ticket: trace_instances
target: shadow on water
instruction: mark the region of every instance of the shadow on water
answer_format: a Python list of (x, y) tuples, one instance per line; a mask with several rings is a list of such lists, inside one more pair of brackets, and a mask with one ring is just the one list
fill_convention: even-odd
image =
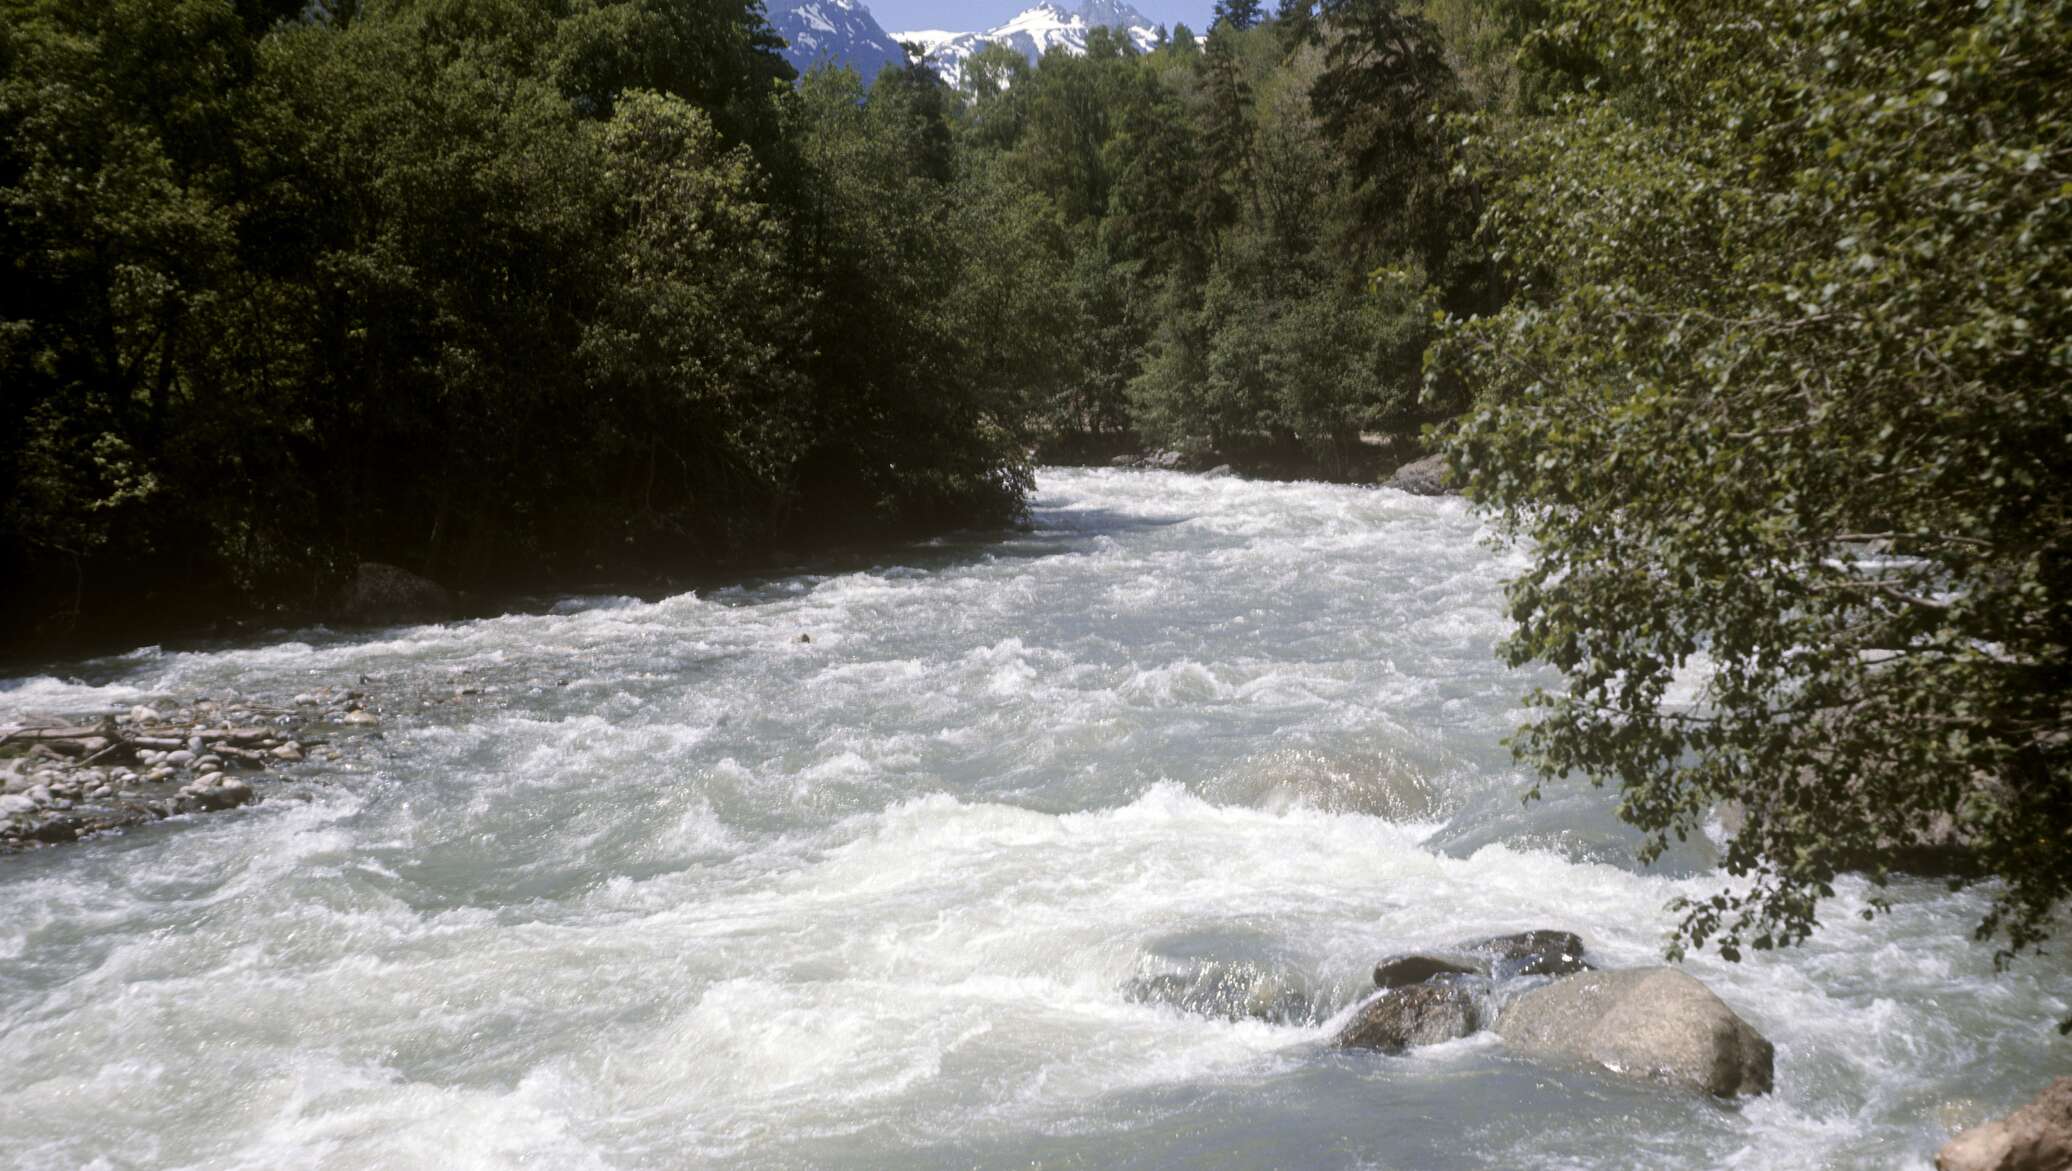
[[(1001, 562), (1041, 560), (1085, 551), (1094, 540), (1175, 526), (1193, 518), (1182, 515), (1141, 515), (1111, 509), (1035, 506), (1026, 523), (1008, 528), (954, 531), (930, 539), (866, 543), (820, 550), (805, 556), (779, 553), (764, 565), (678, 573), (662, 583), (593, 582), (555, 591), (485, 595), (470, 599), (458, 621), (568, 613), (567, 601), (589, 598), (631, 598), (647, 605), (692, 592), (727, 606), (753, 606), (793, 599), (800, 587), (850, 575), (936, 575)], [(106, 686), (129, 678), (161, 654), (230, 652), (283, 643), (303, 643), (318, 651), (387, 638), (404, 627), (339, 627), (315, 622), (249, 628), (234, 635), (190, 634), (169, 636), (148, 647), (84, 658), (50, 657), (0, 661), (0, 698), (34, 677), (54, 677), (92, 686)]]

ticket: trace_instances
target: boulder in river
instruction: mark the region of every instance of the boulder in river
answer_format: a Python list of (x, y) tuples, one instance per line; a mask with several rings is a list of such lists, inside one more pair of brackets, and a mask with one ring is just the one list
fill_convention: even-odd
[(1287, 971), (1246, 962), (1210, 960), (1187, 972), (1168, 972), (1135, 978), (1124, 987), (1127, 997), (1141, 1003), (1163, 1003), (1190, 1012), (1232, 1021), (1252, 1019), (1284, 1024), (1308, 1022), (1316, 1017), (1315, 1001), (1305, 983)]
[(451, 617), (456, 609), (452, 594), (436, 582), (395, 566), (368, 561), (358, 566), (354, 577), (341, 593), (338, 608), (341, 617), (349, 622), (377, 624), (430, 621)]
[(1659, 1081), (1723, 1097), (1766, 1093), (1772, 1088), (1774, 1047), (1701, 982), (1676, 968), (1656, 967), (1573, 974), (1525, 993), (1506, 1006), (1495, 1023), (1495, 1031), (1510, 1045), (1526, 1053), (1565, 1056), (1591, 1061), (1617, 1073)]
[(1412, 1047), (1436, 1044), (1470, 1035), (1479, 1027), (1481, 1014), (1474, 992), (1462, 982), (1441, 982), (1401, 987), (1385, 991), (1362, 1004), (1346, 1027), (1338, 1035), (1333, 1043), (1340, 1048), (1369, 1048), (1395, 1053)]
[(2056, 1080), (2035, 1099), (2008, 1116), (1962, 1131), (1937, 1153), (1935, 1165), (1939, 1171), (2061, 1171), (2072, 1166), (2072, 1076)]
[(1498, 981), (1527, 976), (1558, 976), (1588, 970), (1592, 967), (1583, 957), (1585, 949), (1580, 937), (1570, 932), (1550, 930), (1535, 930), (1483, 939), (1464, 945), (1464, 951), (1488, 960), (1490, 976)]
[(1471, 976), (1486, 975), (1486, 965), (1461, 958), (1427, 953), (1412, 953), (1387, 957), (1376, 964), (1373, 981), (1378, 988), (1387, 989), (1423, 984), (1442, 977), (1466, 975)]
[(1412, 462), (1397, 469), (1386, 485), (1412, 494), (1432, 496), (1458, 493), (1458, 489), (1449, 487), (1447, 461), (1445, 455), (1433, 455)]

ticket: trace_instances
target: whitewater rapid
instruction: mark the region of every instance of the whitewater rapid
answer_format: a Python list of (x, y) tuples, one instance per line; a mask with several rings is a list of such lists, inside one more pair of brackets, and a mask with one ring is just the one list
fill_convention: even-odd
[[(0, 860), (0, 1165), (28, 1168), (845, 1167), (1921, 1168), (1952, 1127), (2025, 1100), (2067, 1064), (2065, 963), (2030, 960), (2001, 976), (1969, 935), (1984, 902), (1922, 882), (1900, 884), (1893, 914), (1864, 922), (1868, 887), (1845, 881), (1810, 947), (1732, 965), (1701, 955), (1688, 966), (1777, 1044), (1777, 1092), (1734, 1106), (1514, 1057), (1485, 1035), (1396, 1058), (1327, 1049), (1332, 1012), (1353, 1002), (1381, 954), (1531, 927), (1576, 930), (1604, 965), (1657, 962), (1673, 897), (1717, 888), (1709, 842), (1643, 871), (1603, 792), (1563, 786), (1529, 807), (1503, 741), (1537, 677), (1498, 664), (1502, 580), (1523, 563), (1492, 548), (1466, 504), (1373, 490), (1117, 471), (1047, 470), (1026, 529), (663, 599), (570, 598), (530, 615), (364, 633), (294, 630), (269, 643), (128, 654), (0, 682), (0, 719), (226, 692), (282, 699), (320, 685), (363, 686), (376, 698), (476, 688), (475, 703), (390, 705), (382, 735), (252, 808)], [(1212, 960), (1247, 962), (1304, 980), (1322, 1019), (1225, 1022), (1130, 997), (1131, 980)]]

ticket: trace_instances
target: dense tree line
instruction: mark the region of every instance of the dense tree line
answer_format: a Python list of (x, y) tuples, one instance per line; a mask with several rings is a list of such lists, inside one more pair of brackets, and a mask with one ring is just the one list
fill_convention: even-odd
[(960, 273), (992, 248), (986, 222), (958, 214), (943, 144), (929, 138), (933, 92), (890, 87), (866, 104), (856, 79), (831, 74), (796, 88), (755, 3), (729, 0), (6, 0), (0, 18), (0, 583), (7, 636), (117, 619), (148, 598), (157, 621), (188, 601), (219, 614), (243, 602), (317, 599), (355, 559), (388, 559), (464, 585), (651, 573), (815, 535), (1000, 521), (1013, 514), (1026, 479), (1016, 417), (972, 368), (1002, 357), (972, 353)]
[(969, 62), (965, 91), (949, 113), (963, 205), (1005, 224), (997, 269), (982, 276), (1000, 310), (996, 327), (1075, 340), (1030, 366), (1005, 372), (1036, 440), (1066, 455), (1153, 444), (1203, 456), (1278, 460), (1328, 474), (1351, 474), (1374, 432), (1410, 435), (1459, 404), (1424, 394), (1422, 360), (1437, 312), (1490, 307), (1489, 266), (1473, 240), (1478, 205), (1472, 185), (1459, 177), (1447, 120), (1475, 100), (1447, 58), (1434, 17), (1469, 6), (1400, 6), (1387, 0), (1342, 0), (1322, 6), (1287, 3), (1269, 20), (1255, 3), (1221, 5), (1205, 37), (1179, 25), (1152, 53), (1136, 54), (1124, 37), (1096, 29), (1083, 56), (1054, 51), (1032, 65), (1008, 49), (990, 49)]

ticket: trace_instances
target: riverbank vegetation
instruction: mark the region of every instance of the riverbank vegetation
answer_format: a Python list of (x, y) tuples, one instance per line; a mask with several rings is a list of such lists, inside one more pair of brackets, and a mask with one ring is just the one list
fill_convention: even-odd
[(300, 0), (8, 0), (0, 20), (0, 485), (6, 636), (89, 628), (146, 613), (160, 624), (258, 602), (318, 601), (358, 559), (399, 562), (461, 586), (639, 576), (785, 542), (1007, 520), (1027, 481), (1015, 421), (973, 367), (1012, 356), (972, 351), (960, 274), (988, 226), (952, 215), (944, 161), (922, 150), (920, 122), (891, 100), (863, 104), (854, 78), (820, 77), (795, 90), (756, 5), (737, 0), (545, 4), (522, 0), (424, 0), (307, 6)]

